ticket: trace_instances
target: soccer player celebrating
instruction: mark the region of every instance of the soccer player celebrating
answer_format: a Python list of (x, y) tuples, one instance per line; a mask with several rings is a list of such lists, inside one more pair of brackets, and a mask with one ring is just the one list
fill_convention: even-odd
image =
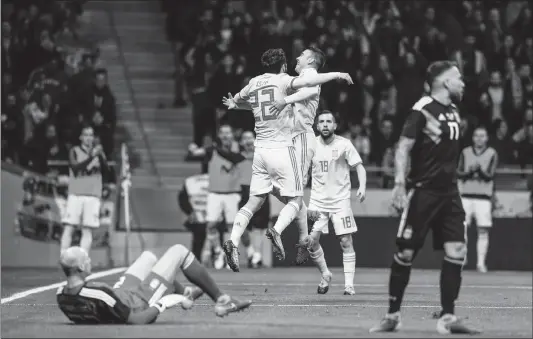
[[(67, 277), (67, 284), (59, 288), (57, 292), (57, 301), (60, 309), (72, 322), (79, 324), (149, 324), (155, 322), (158, 316), (168, 308), (180, 305), (185, 309), (191, 309), (194, 300), (198, 298), (205, 292), (215, 303), (215, 315), (222, 317), (230, 313), (240, 311), (249, 307), (253, 301), (239, 301), (221, 292), (204, 267), (198, 262), (193, 254), (184, 246), (178, 244), (169, 248), (159, 260), (152, 252), (144, 251), (113, 287), (101, 282), (85, 281), (91, 270), (91, 261), (86, 251), (79, 247), (70, 247), (61, 254), (60, 264)], [(179, 269), (194, 284), (199, 287), (184, 287), (176, 280)]]
[(337, 236), (338, 236), (343, 253), (343, 261), (345, 280), (344, 295), (355, 295), (354, 284), (354, 278), (356, 262), (356, 256), (353, 244), (352, 234), (358, 231), (351, 208), (351, 192), (350, 169), (356, 169), (359, 180), (360, 186), (357, 192), (357, 197), (360, 201), (364, 201), (366, 190), (366, 173), (360, 156), (351, 142), (347, 139), (335, 134), (337, 126), (335, 118), (331, 112), (325, 110), (318, 115), (317, 128), (320, 134), (316, 139), (316, 152), (312, 160), (312, 189), (308, 211), (317, 219), (313, 226), (311, 233), (307, 238), (305, 243), (308, 247), (311, 257), (318, 267), (322, 275), (322, 279), (318, 288), (318, 294), (327, 294), (332, 275), (327, 266), (322, 248), (319, 242), (321, 233), (328, 234), (328, 221), (332, 221)]
[(494, 178), (495, 170), (498, 165), (498, 155), (495, 149), (488, 146), (488, 133), (485, 127), (478, 127), (474, 130), (473, 137), (473, 145), (465, 148), (460, 155), (458, 168), (459, 184), (459, 189), (461, 193), (462, 201), (466, 216), (466, 221), (469, 226), (474, 218), (478, 227), (477, 250), (477, 270), (484, 273), (487, 272), (486, 259), (489, 243), (489, 231), (492, 226), (492, 202), (494, 191)]
[[(318, 74), (313, 77), (297, 78), (291, 77), (285, 73), (287, 68), (285, 53), (280, 49), (270, 49), (263, 54), (261, 60), (266, 72), (250, 80), (249, 84), (245, 87), (234, 97), (223, 98), (223, 102), (229, 109), (234, 108), (243, 103), (247, 103), (251, 106), (255, 120), (255, 127), (256, 137), (250, 188), (250, 198), (237, 214), (232, 228), (231, 239), (224, 244), (224, 250), (230, 267), (234, 272), (239, 272), (239, 256), (238, 247), (240, 239), (251, 218), (261, 207), (269, 193), (274, 193), (285, 205), (281, 211), (274, 227), (284, 229), (292, 222), (299, 213), (302, 204), (303, 188), (301, 170), (298, 166), (294, 146), (292, 142), (292, 123), (291, 110), (285, 108), (281, 113), (273, 114), (268, 109), (275, 101), (285, 97), (290, 88), (295, 89), (318, 85), (341, 78), (351, 84), (352, 80), (348, 74), (335, 72), (323, 74)], [(286, 257), (280, 235), (272, 229), (268, 229), (266, 234), (273, 244), (273, 249), (278, 258), (282, 260)]]
[[(462, 269), (466, 254), (465, 214), (458, 191), (456, 170), (460, 151), (460, 116), (453, 102), (461, 100), (464, 89), (464, 83), (460, 72), (453, 62), (446, 61), (436, 61), (429, 66), (427, 72), (427, 81), (431, 90), (430, 96), (424, 96), (414, 105), (402, 131), (395, 157), (396, 168), (395, 185), (393, 192), (393, 202), (396, 208), (403, 210), (397, 235), (398, 252), (394, 254), (389, 281), (389, 311), (380, 324), (372, 328), (370, 332), (392, 332), (400, 328), (400, 310), (405, 290), (409, 282), (412, 262), (424, 242), (429, 229), (433, 229), (433, 245), (436, 250), (444, 250), (444, 257), (440, 278), (440, 289), (442, 309), (437, 324), (437, 330), (440, 334), (473, 333), (478, 332), (464, 325), (455, 315), (455, 302), (458, 297), (462, 278)], [(407, 166), (410, 161), (410, 170), (406, 177)]]
[[(316, 139), (313, 128), (320, 98), (320, 86), (314, 86), (300, 89), (290, 95), (275, 102), (270, 108), (270, 113), (279, 113), (289, 104), (293, 105), (294, 117), (293, 142), (296, 152), (297, 160), (302, 172), (303, 182), (304, 188), (307, 184), (309, 171), (311, 165), (311, 161), (315, 153), (316, 143)], [(325, 55), (319, 48), (311, 47), (303, 51), (297, 59), (295, 70), (299, 75), (299, 77), (315, 76), (325, 63)], [(300, 245), (304, 243), (308, 234), (307, 215), (307, 208), (304, 201), (302, 207), (298, 215), (295, 220), (299, 230), (299, 239)], [(309, 256), (306, 246), (298, 246), (297, 251), (296, 264), (300, 265), (306, 262)], [(278, 228), (274, 227), (273, 231), (280, 235), (284, 231), (283, 224), (279, 224)]]

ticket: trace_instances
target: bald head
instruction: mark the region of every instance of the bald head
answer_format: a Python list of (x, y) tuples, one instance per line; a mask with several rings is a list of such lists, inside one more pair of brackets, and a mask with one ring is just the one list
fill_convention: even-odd
[(76, 272), (82, 273), (80, 272), (90, 273), (90, 258), (87, 252), (82, 248), (78, 246), (74, 246), (67, 249), (61, 253), (60, 258), (60, 264), (66, 275), (68, 276)]

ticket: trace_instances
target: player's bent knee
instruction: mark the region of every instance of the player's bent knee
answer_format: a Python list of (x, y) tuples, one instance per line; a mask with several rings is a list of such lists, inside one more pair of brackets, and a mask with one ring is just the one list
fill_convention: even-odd
[(348, 249), (353, 247), (353, 243), (351, 234), (347, 234), (349, 235), (343, 235), (339, 237), (341, 249)]
[(445, 246), (444, 247), (445, 255), (450, 258), (462, 259), (466, 257), (467, 251), (467, 247), (465, 243), (463, 242), (448, 242), (443, 245)]
[(178, 260), (177, 264), (180, 268), (184, 269), (188, 267), (192, 262), (195, 258), (188, 248), (180, 244), (176, 244), (171, 247), (167, 252), (171, 253), (172, 257), (174, 257)]
[(245, 206), (248, 209), (253, 213), (256, 213), (262, 206), (266, 199), (267, 194), (261, 194), (263, 195), (250, 196)]
[(394, 256), (394, 260), (399, 264), (403, 266), (411, 266), (413, 261), (416, 254), (416, 251), (413, 249), (405, 249), (398, 251)]

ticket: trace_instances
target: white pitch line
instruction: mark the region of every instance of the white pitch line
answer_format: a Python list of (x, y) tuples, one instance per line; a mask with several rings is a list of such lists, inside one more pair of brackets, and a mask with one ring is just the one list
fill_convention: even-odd
[[(66, 284), (66, 282), (59, 282), (61, 283), (56, 283), (31, 289), (24, 291), (16, 293), (8, 297), (1, 299), (1, 304), (9, 303), (12, 301), (27, 297), (28, 296), (50, 290), (58, 288)], [(96, 279), (108, 276), (115, 274), (120, 273), (126, 270), (126, 268), (122, 267), (120, 268), (116, 268), (103, 271), (95, 273), (91, 275), (87, 278), (89, 280)]]
[[(315, 283), (249, 283), (245, 282), (239, 283), (233, 283), (229, 282), (227, 283), (221, 283), (218, 285), (225, 286), (264, 286), (268, 287), (273, 286), (273, 287), (280, 286), (295, 286), (293, 287), (315, 286)], [(461, 288), (492, 289), (499, 289), (522, 290), (532, 290), (533, 286), (516, 286), (509, 285), (505, 286), (489, 285), (462, 285)], [(440, 285), (422, 284), (409, 284), (408, 286), (412, 288), (438, 288)], [(357, 284), (357, 283), (353, 285), (356, 287), (388, 287), (388, 284)], [(342, 284), (330, 284), (330, 286), (345, 286)]]
[[(315, 308), (333, 308), (340, 307), (344, 308), (349, 307), (386, 308), (387, 306), (385, 303), (381, 305), (377, 304), (252, 304), (253, 307), (258, 307), (271, 308), (269, 307), (286, 308), (304, 307)], [(532, 306), (494, 306), (472, 305), (456, 305), (457, 308), (474, 309), (499, 309), (518, 310), (527, 309), (531, 310)], [(442, 308), (438, 305), (402, 305), (402, 308)], [(7, 306), (57, 306), (57, 304), (10, 304)], [(214, 304), (195, 304), (195, 306), (206, 307), (212, 307)]]

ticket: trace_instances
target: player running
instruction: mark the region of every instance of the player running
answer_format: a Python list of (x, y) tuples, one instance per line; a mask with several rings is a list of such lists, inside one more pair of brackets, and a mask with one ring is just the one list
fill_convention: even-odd
[(324, 111), (318, 114), (317, 128), (320, 134), (316, 139), (316, 152), (312, 161), (312, 189), (308, 210), (310, 214), (317, 214), (317, 219), (312, 228), (311, 233), (304, 242), (308, 247), (312, 259), (316, 264), (322, 276), (317, 292), (321, 294), (327, 293), (332, 276), (327, 266), (322, 248), (319, 242), (321, 233), (328, 234), (328, 221), (332, 221), (335, 232), (339, 239), (343, 254), (343, 261), (345, 280), (344, 295), (355, 295), (354, 280), (356, 261), (356, 255), (353, 244), (352, 234), (358, 231), (351, 208), (351, 190), (350, 169), (356, 169), (360, 185), (356, 196), (362, 203), (366, 193), (366, 173), (360, 156), (353, 145), (347, 138), (334, 134), (337, 127), (335, 116), (329, 111)]
[[(251, 106), (255, 119), (255, 130), (256, 134), (255, 149), (250, 187), (250, 197), (245, 206), (240, 209), (235, 219), (231, 234), (231, 240), (224, 243), (224, 250), (230, 267), (235, 273), (239, 271), (239, 256), (238, 247), (240, 239), (250, 220), (263, 204), (268, 194), (272, 192), (286, 205), (281, 211), (274, 227), (283, 229), (295, 219), (301, 209), (303, 194), (303, 188), (301, 170), (297, 162), (295, 150), (292, 140), (292, 111), (287, 109), (275, 114), (270, 113), (269, 108), (275, 101), (285, 97), (290, 88), (297, 89), (304, 87), (315, 86), (337, 79), (342, 79), (351, 84), (352, 80), (348, 74), (336, 72), (316, 75), (312, 77), (299, 78), (291, 77), (285, 73), (287, 67), (285, 54), (282, 49), (269, 49), (262, 55), (261, 62), (267, 72), (250, 80), (249, 84), (234, 97), (223, 98), (223, 103), (231, 109), (242, 103), (247, 103)], [(269, 229), (266, 234), (273, 242), (273, 249), (279, 259), (283, 260), (285, 255), (279, 234)]]
[[(321, 86), (313, 86), (300, 89), (289, 96), (276, 101), (270, 109), (270, 113), (279, 113), (289, 104), (293, 104), (294, 117), (293, 142), (296, 152), (297, 160), (302, 172), (303, 182), (303, 187), (307, 186), (309, 170), (311, 165), (311, 161), (315, 153), (316, 143), (316, 139), (313, 128), (316, 114), (319, 104)], [(325, 63), (325, 55), (319, 48), (311, 47), (302, 52), (297, 59), (295, 70), (300, 77), (315, 76)], [(302, 200), (302, 207), (299, 214), (295, 220), (299, 230), (299, 239), (300, 245), (304, 244), (304, 242), (309, 233), (307, 222), (307, 207)], [(297, 246), (296, 264), (300, 265), (306, 262), (309, 257), (307, 246)], [(276, 236), (280, 236), (284, 230), (283, 224), (273, 228)]]
[[(149, 324), (155, 322), (158, 316), (168, 308), (180, 305), (185, 309), (190, 309), (193, 305), (193, 301), (201, 296), (205, 291), (215, 303), (215, 315), (222, 317), (230, 313), (240, 311), (249, 307), (253, 301), (239, 301), (221, 292), (204, 267), (198, 262), (193, 254), (184, 246), (178, 244), (169, 248), (163, 256), (158, 260), (154, 254), (148, 251), (143, 252), (113, 287), (101, 282), (85, 281), (91, 270), (91, 261), (86, 251), (80, 247), (70, 247), (61, 254), (60, 264), (67, 277), (67, 284), (59, 288), (57, 292), (57, 301), (60, 309), (72, 322), (79, 324)], [(176, 280), (179, 269), (194, 284), (199, 287), (184, 287)]]
[[(395, 186), (393, 192), (393, 202), (396, 208), (403, 210), (397, 235), (398, 252), (394, 255), (389, 279), (389, 311), (380, 324), (372, 328), (369, 332), (391, 332), (401, 328), (400, 309), (405, 290), (410, 278), (412, 262), (424, 242), (429, 229), (433, 229), (433, 245), (436, 250), (443, 249), (445, 253), (440, 276), (440, 289), (442, 309), (437, 324), (437, 330), (440, 334), (479, 333), (467, 327), (454, 315), (455, 301), (458, 297), (461, 284), (462, 269), (466, 254), (465, 214), (458, 191), (456, 170), (460, 149), (460, 116), (453, 101), (461, 100), (465, 86), (459, 69), (451, 61), (436, 61), (429, 66), (427, 72), (428, 83), (431, 89), (431, 96), (424, 96), (414, 105), (402, 131), (395, 157), (396, 167)], [(411, 166), (406, 180), (406, 169), (409, 162)]]
[(469, 226), (474, 218), (478, 227), (477, 250), (477, 270), (483, 273), (487, 272), (486, 261), (486, 257), (489, 245), (489, 232), (492, 225), (492, 201), (494, 193), (494, 178), (495, 170), (498, 165), (498, 155), (495, 149), (488, 146), (488, 133), (485, 127), (478, 127), (474, 130), (473, 137), (473, 146), (466, 147), (461, 153), (458, 167), (459, 187), (466, 216), (466, 222)]

